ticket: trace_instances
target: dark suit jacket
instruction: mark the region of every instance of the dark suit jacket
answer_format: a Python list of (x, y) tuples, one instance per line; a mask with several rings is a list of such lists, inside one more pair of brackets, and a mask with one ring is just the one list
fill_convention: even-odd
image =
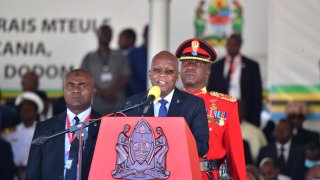
[(249, 143), (245, 140), (243, 140), (244, 155), (245, 159), (245, 163), (246, 165), (253, 164), (253, 162), (251, 152)]
[(13, 155), (10, 143), (7, 142), (0, 137), (0, 179), (3, 180), (12, 180), (14, 179), (15, 171), (16, 171), (15, 166), (13, 160)]
[[(187, 123), (195, 138), (197, 144), (198, 154), (201, 157), (207, 153), (208, 149), (208, 142), (209, 138), (208, 125), (205, 107), (203, 99), (179, 90), (176, 88), (173, 95), (168, 112), (167, 116), (172, 117), (184, 117)], [(146, 101), (146, 92), (140, 93), (131, 97), (127, 99), (124, 109), (140, 103)], [(124, 113), (128, 116), (141, 116), (144, 108), (140, 107)], [(150, 117), (154, 116), (154, 109), (152, 104), (149, 109), (145, 115)]]
[[(58, 180), (64, 178), (64, 166), (65, 144), (65, 135), (60, 135), (56, 137), (49, 140), (44, 144), (40, 146), (32, 145), (30, 150), (27, 168), (26, 176), (26, 180)], [(101, 123), (91, 124), (88, 130), (88, 138), (85, 143), (85, 146), (83, 154), (82, 169), (82, 179), (88, 179), (89, 172), (99, 129)], [(37, 123), (33, 139), (40, 136), (48, 136), (65, 130), (66, 116), (66, 111), (65, 111), (43, 122)], [(102, 116), (96, 112), (92, 110), (91, 115), (91, 119), (98, 118)]]
[[(262, 85), (259, 67), (259, 64), (252, 60), (244, 56), (242, 56), (241, 68), (242, 66), (240, 81), (241, 96), (242, 100), (244, 100), (246, 108), (246, 120), (254, 124), (259, 127), (260, 125), (260, 115), (262, 107)], [(211, 72), (207, 86), (207, 91), (216, 91), (221, 93), (228, 94), (228, 84), (229, 84), (223, 74), (225, 62), (225, 58), (224, 58), (212, 64)]]
[(310, 131), (302, 128), (300, 128), (299, 130), (298, 128), (297, 134), (293, 136), (293, 140), (300, 144), (305, 145), (308, 143), (317, 142), (319, 142), (319, 134), (315, 132)]
[(16, 109), (16, 108), (0, 104), (0, 132), (4, 129), (10, 127), (12, 127), (20, 123), (21, 119), (20, 121), (19, 113)]
[[(305, 156), (304, 155), (304, 148), (303, 146), (292, 141), (289, 152), (289, 156), (287, 161), (286, 163), (286, 167), (282, 168), (280, 167), (281, 174), (284, 174), (289, 176), (293, 178), (294, 171), (298, 168), (296, 167), (300, 167), (304, 165)], [(275, 141), (267, 146), (260, 149), (259, 155), (258, 158), (258, 166), (259, 164), (263, 158), (268, 157), (273, 158), (271, 159), (277, 160), (278, 156), (278, 154)]]

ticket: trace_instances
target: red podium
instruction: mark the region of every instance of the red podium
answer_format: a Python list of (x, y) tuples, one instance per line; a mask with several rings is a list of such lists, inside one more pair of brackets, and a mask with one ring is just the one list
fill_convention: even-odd
[[(163, 118), (149, 117), (105, 117), (102, 118), (98, 137), (93, 158), (89, 176), (89, 180), (128, 179), (168, 179), (175, 180), (179, 179), (188, 180), (197, 180), (201, 179), (201, 175), (199, 162), (195, 139), (183, 117), (167, 117)], [(161, 172), (167, 176), (163, 178), (147, 176), (143, 177), (146, 174), (157, 175), (157, 172)], [(168, 146), (162, 146), (158, 144), (164, 140)], [(146, 171), (142, 166), (150, 168)], [(120, 142), (124, 140), (125, 144)], [(142, 140), (144, 142), (137, 142)], [(159, 171), (154, 169), (160, 169)], [(134, 175), (126, 176), (130, 174)]]

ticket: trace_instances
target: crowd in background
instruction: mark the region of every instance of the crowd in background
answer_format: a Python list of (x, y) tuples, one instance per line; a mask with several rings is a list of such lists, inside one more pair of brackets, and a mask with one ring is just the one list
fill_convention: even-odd
[[(266, 126), (260, 127), (260, 116), (262, 108), (262, 85), (258, 63), (244, 56), (240, 52), (242, 41), (238, 35), (232, 35), (227, 44), (228, 55), (212, 65), (212, 72), (208, 84), (208, 90), (216, 91), (235, 96), (239, 99), (239, 116), (244, 146), (247, 169), (247, 179), (306, 179), (315, 172), (320, 172), (320, 152), (319, 133), (310, 131), (304, 128), (303, 124), (307, 118), (307, 104), (303, 102), (288, 102), (285, 112), (286, 117), (279, 121), (269, 120)], [(81, 62), (81, 68), (86, 70), (94, 77), (97, 89), (96, 95), (93, 101), (93, 108), (104, 115), (117, 111), (122, 107), (125, 98), (137, 93), (146, 91), (147, 81), (147, 63), (148, 25), (144, 30), (142, 35), (144, 40), (141, 46), (136, 47), (136, 32), (130, 28), (124, 29), (118, 36), (119, 50), (114, 50), (109, 47), (112, 36), (112, 28), (106, 24), (97, 31), (98, 49), (87, 54)], [(21, 93), (14, 99), (1, 100), (0, 111), (0, 127), (1, 131), (0, 144), (0, 180), (15, 179), (23, 180), (28, 158), (29, 150), (36, 123), (47, 119), (65, 110), (64, 98), (49, 99), (45, 91), (39, 89), (39, 78), (35, 72), (26, 72), (21, 79)], [(317, 170), (310, 170), (312, 167)]]

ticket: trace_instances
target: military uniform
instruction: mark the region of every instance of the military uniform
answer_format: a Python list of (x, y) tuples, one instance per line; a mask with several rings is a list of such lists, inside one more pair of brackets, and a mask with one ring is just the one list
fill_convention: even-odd
[[(207, 92), (205, 88), (194, 92), (190, 93), (204, 99), (207, 112), (210, 139), (209, 142), (209, 150), (207, 154), (207, 160), (217, 160), (223, 163), (223, 159), (226, 158), (229, 173), (233, 180), (246, 178), (245, 171), (244, 155), (243, 148), (243, 144), (240, 127), (240, 122), (238, 116), (238, 107), (237, 103), (236, 98), (223, 94), (215, 92)], [(213, 170), (211, 171), (214, 175), (215, 179), (219, 179), (219, 170)], [(203, 179), (208, 179), (207, 172), (202, 172)]]
[[(205, 68), (215, 60), (217, 56), (213, 48), (208, 44), (202, 40), (197, 38), (193, 38), (185, 41), (179, 47), (176, 52), (176, 57), (182, 62), (181, 71), (181, 78), (186, 88), (192, 89), (192, 92), (185, 89), (185, 91), (204, 99), (207, 113), (209, 132), (209, 150), (206, 155), (206, 157), (201, 157), (200, 164), (203, 180), (212, 179), (217, 180), (222, 179), (245, 180), (246, 178), (245, 160), (244, 156), (243, 143), (238, 112), (238, 107), (237, 98), (216, 92), (207, 92), (205, 87), (206, 83), (205, 81), (208, 77), (208, 72)], [(203, 63), (199, 63), (200, 60)]]

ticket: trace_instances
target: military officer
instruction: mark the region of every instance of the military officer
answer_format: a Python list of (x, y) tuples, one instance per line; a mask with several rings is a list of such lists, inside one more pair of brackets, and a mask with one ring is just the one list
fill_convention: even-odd
[(238, 104), (236, 98), (216, 92), (208, 92), (206, 89), (206, 85), (211, 69), (211, 64), (217, 57), (215, 50), (208, 44), (202, 40), (197, 38), (193, 38), (185, 41), (179, 46), (176, 52), (176, 56), (181, 63), (181, 78), (185, 91), (204, 99), (207, 112), (207, 116), (209, 129), (209, 150), (205, 157), (200, 162), (203, 179), (216, 179), (214, 180), (229, 178), (231, 177), (234, 180), (242, 180), (246, 179), (245, 160), (244, 156), (243, 143), (240, 127), (240, 123), (238, 115)]

